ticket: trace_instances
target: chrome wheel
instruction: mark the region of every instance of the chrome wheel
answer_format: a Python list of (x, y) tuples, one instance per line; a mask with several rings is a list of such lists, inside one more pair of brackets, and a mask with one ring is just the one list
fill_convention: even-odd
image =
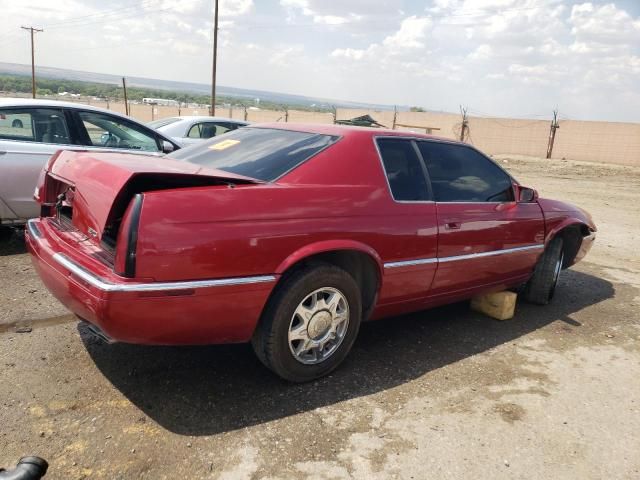
[(288, 337), (289, 348), (295, 359), (301, 363), (309, 365), (321, 363), (332, 355), (338, 348), (344, 339), (348, 328), (349, 320), (349, 304), (344, 294), (335, 288), (326, 287), (315, 290), (305, 297), (295, 310), (289, 326)]

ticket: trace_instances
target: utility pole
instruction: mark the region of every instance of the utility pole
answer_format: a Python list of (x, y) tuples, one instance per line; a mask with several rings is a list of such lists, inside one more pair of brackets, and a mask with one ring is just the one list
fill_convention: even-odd
[(215, 117), (215, 109), (216, 87), (216, 78), (217, 56), (217, 48), (218, 26), (218, 22), (219, 0), (214, 0), (214, 21), (213, 44), (213, 54), (212, 77), (211, 104), (211, 115)]
[(397, 117), (397, 108), (394, 104), (394, 113), (393, 117), (392, 130), (394, 130), (396, 129)]
[(467, 109), (461, 106), (460, 107), (461, 114), (462, 116), (462, 120), (460, 137), (460, 141), (463, 142), (465, 141), (465, 134), (468, 129)]
[(32, 98), (36, 99), (36, 93), (35, 72), (35, 65), (34, 42), (34, 33), (43, 32), (43, 29), (37, 29), (32, 26), (30, 27), (21, 26), (22, 29), (30, 31), (31, 45), (31, 55), (32, 77)]
[(550, 159), (552, 155), (554, 144), (556, 132), (560, 127), (558, 123), (557, 118), (558, 112), (556, 108), (553, 113), (553, 119), (551, 123), (550, 130), (549, 138), (546, 157), (548, 159)]
[(122, 83), (124, 95), (125, 111), (126, 115), (129, 116), (129, 108), (127, 96), (127, 90), (125, 77), (122, 77)]

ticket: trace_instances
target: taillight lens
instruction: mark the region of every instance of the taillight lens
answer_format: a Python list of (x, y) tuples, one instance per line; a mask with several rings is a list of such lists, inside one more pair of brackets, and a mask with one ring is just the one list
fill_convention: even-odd
[(127, 277), (134, 277), (135, 275), (137, 243), (139, 223), (143, 200), (143, 194), (136, 194), (129, 204), (122, 219), (117, 236), (114, 269), (117, 274)]

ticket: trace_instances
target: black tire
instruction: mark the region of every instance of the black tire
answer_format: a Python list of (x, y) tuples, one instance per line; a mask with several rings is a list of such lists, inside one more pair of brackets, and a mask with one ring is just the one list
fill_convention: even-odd
[(564, 259), (563, 246), (563, 240), (559, 237), (555, 237), (549, 244), (535, 267), (533, 275), (526, 285), (524, 291), (525, 298), (528, 302), (540, 305), (547, 305), (553, 298)]
[[(265, 366), (284, 379), (293, 382), (307, 382), (326, 375), (335, 369), (345, 358), (351, 349), (358, 333), (362, 317), (361, 294), (357, 283), (349, 273), (334, 265), (321, 263), (301, 268), (296, 271), (283, 281), (269, 301), (252, 339), (252, 346), (257, 356)], [(289, 345), (289, 331), (296, 309), (311, 293), (324, 288), (336, 289), (346, 300), (348, 308), (348, 322), (341, 342), (327, 358), (316, 364), (304, 364), (295, 357)]]

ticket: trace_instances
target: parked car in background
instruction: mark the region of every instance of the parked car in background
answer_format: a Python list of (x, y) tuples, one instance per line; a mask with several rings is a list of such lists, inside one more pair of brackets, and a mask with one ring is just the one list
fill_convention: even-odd
[(125, 116), (106, 110), (75, 103), (46, 100), (2, 98), (0, 102), (0, 225), (15, 225), (24, 224), (26, 220), (39, 215), (39, 207), (33, 199), (33, 194), (40, 173), (49, 158), (59, 149), (97, 151), (102, 150), (119, 150), (160, 155), (179, 149), (180, 145), (167, 136)]
[(202, 140), (214, 137), (247, 125), (247, 122), (220, 117), (204, 116), (180, 116), (178, 117), (170, 117), (157, 120), (147, 123), (147, 126), (173, 138), (177, 142), (184, 146), (196, 143)]
[(539, 198), (534, 189), (522, 186), (493, 161), (470, 145), (423, 135), (389, 130), (329, 125), (264, 124), (246, 127), (176, 152), (152, 163), (140, 156), (91, 152), (61, 152), (51, 160), (37, 190), (43, 217), (29, 221), (26, 239), (38, 273), (51, 292), (105, 340), (144, 344), (204, 344), (251, 341), (261, 362), (288, 381), (307, 381), (329, 373), (345, 358), (356, 338), (361, 321), (395, 315), (466, 299), (474, 295), (524, 285), (524, 298), (543, 305), (552, 299), (560, 271), (583, 258), (593, 243), (596, 228), (588, 213), (567, 203)]

